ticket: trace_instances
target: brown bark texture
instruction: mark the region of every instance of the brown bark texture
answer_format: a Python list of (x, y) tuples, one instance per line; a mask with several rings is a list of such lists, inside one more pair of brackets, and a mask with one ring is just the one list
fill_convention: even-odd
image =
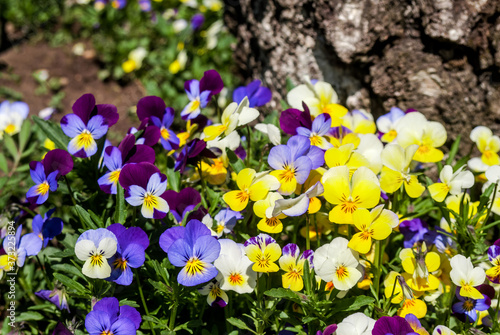
[(305, 76), (330, 82), (338, 93), (342, 103), (351, 109), (362, 108), (372, 112), (375, 117), (385, 113), (394, 105), (403, 109), (413, 108), (425, 114), (429, 120), (442, 122), (447, 129), (450, 142), (459, 134), (468, 139), (473, 126), (482, 125), (490, 127), (496, 134), (500, 133), (500, 0), (251, 0), (226, 0), (225, 22), (237, 39), (235, 57), (241, 76), (249, 81), (258, 78), (274, 90), (273, 107), (279, 108), (279, 101), (286, 96), (286, 79), (290, 78), (297, 85)]

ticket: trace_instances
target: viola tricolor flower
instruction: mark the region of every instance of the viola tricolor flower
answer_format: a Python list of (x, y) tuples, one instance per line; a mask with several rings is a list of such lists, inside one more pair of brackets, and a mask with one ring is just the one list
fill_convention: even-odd
[(429, 335), (429, 334), (425, 328), (423, 328), (419, 320), (415, 315), (411, 314), (407, 314), (404, 318), (415, 332), (420, 335)]
[(376, 321), (360, 312), (358, 312), (344, 318), (337, 326), (336, 335), (371, 335), (375, 322)]
[(68, 137), (72, 138), (68, 145), (68, 152), (76, 157), (86, 158), (94, 155), (97, 151), (97, 145), (96, 141), (105, 135), (110, 127), (116, 123), (119, 117), (116, 106), (108, 104), (102, 104), (96, 105), (94, 96), (91, 94), (85, 94), (76, 101), (72, 108), (74, 113), (66, 115), (61, 119), (61, 127), (63, 131)]
[(111, 264), (112, 270), (111, 276), (106, 280), (111, 280), (121, 285), (131, 285), (133, 278), (132, 268), (137, 268), (143, 265), (145, 260), (145, 250), (149, 245), (149, 240), (147, 235), (140, 227), (132, 227), (126, 228), (119, 223), (115, 223), (106, 228), (110, 231), (113, 232), (116, 237), (118, 242), (116, 254), (107, 261)]
[(250, 261), (254, 262), (252, 270), (256, 272), (277, 272), (280, 268), (274, 263), (278, 260), (281, 255), (281, 249), (280, 247), (273, 238), (266, 234), (260, 234), (257, 236), (251, 238), (244, 243), (245, 251)]
[(374, 335), (419, 335), (418, 333), (414, 332), (412, 328), (409, 324), (404, 318), (397, 316), (390, 317), (386, 316), (383, 316), (375, 322), (374, 327), (372, 333)]
[(308, 129), (312, 129), (312, 121), (308, 106), (303, 103), (302, 105), (304, 110), (304, 112), (298, 109), (292, 108), (282, 111), (280, 115), (280, 129), (284, 131), (285, 133), (293, 136), (297, 134), (297, 128), (302, 127)]
[(22, 229), (22, 224), (17, 229), (15, 235), (6, 235), (3, 241), (3, 249), (8, 254), (0, 255), (0, 269), (7, 271), (12, 271), (14, 264), (21, 268), (24, 264), (27, 256), (36, 256), (41, 249), (42, 245), (42, 240), (37, 236), (33, 234), (27, 234), (21, 237)]
[(419, 218), (413, 218), (415, 219), (406, 220), (402, 221), (399, 226), (399, 231), (403, 234), (404, 238), (404, 242), (403, 244), (404, 248), (412, 248), (416, 242), (420, 242), (424, 240), (424, 235), (429, 231), (427, 223), (423, 221)]
[(54, 288), (54, 290), (41, 290), (37, 292), (35, 292), (35, 295), (42, 299), (46, 300), (52, 303), (57, 306), (60, 310), (66, 309), (69, 313), (70, 311), (69, 306), (67, 300), (66, 292), (64, 288), (60, 289), (58, 288)]
[(421, 245), (417, 245), (413, 250), (408, 248), (401, 250), (399, 255), (403, 268), (406, 273), (404, 277), (410, 288), (416, 291), (432, 291), (437, 289), (440, 282), (438, 278), (432, 273), (438, 270), (441, 263), (439, 254), (433, 251), (429, 252), (424, 241)]
[(492, 267), (486, 271), (486, 275), (488, 279), (489, 280), (493, 283), (497, 283), (496, 284), (500, 283), (500, 239), (499, 239), (495, 241), (493, 245), (489, 247), (488, 252), (488, 256), (489, 260), (493, 265), (493, 267)]
[(186, 286), (195, 286), (215, 278), (218, 272), (212, 263), (219, 257), (221, 247), (218, 241), (212, 236), (210, 231), (204, 224), (197, 220), (190, 220), (185, 227), (177, 226), (167, 229), (160, 237), (160, 246), (168, 255), (169, 260), (172, 265), (182, 268), (178, 275), (177, 279), (180, 284)]
[(293, 194), (298, 184), (303, 184), (307, 179), (311, 170), (319, 167), (324, 164), (324, 154), (322, 150), (314, 146), (311, 146), (309, 139), (299, 135), (290, 138), (286, 145), (280, 145), (272, 148), (269, 153), (268, 160), (269, 165), (274, 169), (270, 174), (278, 179), (281, 185), (277, 191), (283, 195)]
[(165, 198), (165, 193), (167, 185), (167, 179), (165, 175), (161, 173), (157, 167), (150, 163), (139, 163), (135, 164), (126, 164), (121, 171), (119, 178), (120, 185), (125, 189), (125, 199), (131, 206), (141, 206), (141, 213), (146, 218), (161, 219), (165, 217), (169, 211), (169, 206)]
[(119, 334), (134, 335), (139, 328), (142, 321), (140, 314), (136, 309), (127, 305), (119, 306), (118, 299), (112, 297), (100, 299), (94, 306), (91, 312), (86, 315), (85, 322), (85, 327), (90, 335)]
[(49, 191), (56, 191), (58, 186), (57, 180), (68, 173), (73, 169), (73, 161), (70, 155), (65, 151), (61, 149), (54, 149), (47, 153), (41, 162), (33, 161), (29, 162), (31, 179), (35, 182), (35, 185), (30, 188), (26, 194), (26, 198), (30, 203), (39, 205), (44, 203), (48, 199)]
[(207, 295), (207, 302), (209, 306), (216, 307), (216, 306), (220, 307), (224, 307), (228, 304), (229, 298), (226, 293), (220, 288), (221, 282), (223, 278), (220, 272), (216, 277), (216, 278), (201, 288), (198, 289), (198, 292), (203, 295)]
[(223, 83), (219, 74), (214, 70), (204, 71), (204, 75), (200, 81), (193, 79), (185, 82), (184, 87), (190, 101), (186, 106), (181, 113), (181, 116), (183, 120), (195, 119), (201, 112), (201, 108), (205, 108), (213, 95), (219, 94), (223, 87)]
[(296, 244), (290, 243), (283, 247), (282, 251), (282, 255), (279, 260), (280, 268), (285, 272), (282, 276), (282, 284), (284, 288), (290, 289), (293, 291), (300, 291), (303, 287), (303, 279), (302, 279), (304, 268), (304, 264), (307, 260), (310, 269), (313, 268), (313, 250), (306, 250), (301, 255), (299, 248)]
[(226, 208), (221, 210), (217, 213), (213, 219), (208, 214), (203, 217), (202, 221), (211, 231), (213, 236), (220, 238), (223, 233), (227, 234), (231, 233), (238, 220), (240, 220), (244, 217), (239, 213)]
[(500, 156), (497, 154), (500, 150), (500, 137), (496, 135), (488, 128), (484, 126), (477, 126), (471, 131), (470, 135), (470, 139), (474, 142), (481, 153), (481, 157), (476, 157), (472, 158), (468, 161), (468, 165), (471, 170), (477, 172), (482, 172), (487, 171), (488, 167), (498, 165), (500, 164)]
[(450, 275), (452, 282), (460, 288), (460, 295), (463, 297), (475, 299), (483, 299), (483, 296), (476, 287), (484, 283), (486, 275), (484, 270), (480, 267), (474, 267), (470, 259), (462, 255), (458, 254), (453, 257), (450, 261), (451, 268)]
[(221, 276), (221, 283), (220, 288), (225, 291), (232, 290), (241, 294), (254, 292), (253, 291), (256, 285), (256, 272), (252, 268), (252, 262), (245, 253), (245, 249), (243, 245), (228, 239), (220, 239), (221, 251), (219, 257), (215, 260), (214, 264)]
[(166, 190), (164, 197), (169, 205), (170, 211), (174, 217), (177, 224), (181, 224), (185, 216), (189, 213), (188, 221), (191, 219), (201, 220), (206, 212), (206, 210), (201, 206), (195, 211), (191, 213), (194, 209), (201, 201), (201, 195), (195, 188), (187, 187), (178, 192), (171, 190)]
[(242, 86), (235, 89), (233, 93), (233, 101), (239, 104), (245, 97), (248, 97), (249, 103), (249, 107), (259, 107), (264, 105), (270, 101), (272, 97), (272, 94), (270, 89), (261, 85), (261, 80), (255, 80), (246, 86)]
[(28, 117), (29, 111), (29, 106), (24, 102), (15, 102), (3, 101), (0, 105), (0, 139), (2, 139), (4, 133), (12, 136), (20, 131), (23, 121)]
[(39, 238), (43, 241), (43, 247), (46, 247), (49, 241), (56, 236), (62, 232), (63, 227), (63, 223), (62, 219), (56, 217), (50, 218), (55, 210), (55, 208), (45, 213), (43, 217), (39, 214), (34, 217), (32, 223), (32, 227), (33, 233), (27, 234), (28, 235), (33, 234)]
[(396, 107), (392, 107), (388, 113), (381, 116), (377, 119), (376, 123), (378, 131), (382, 134), (381, 137), (381, 141), (386, 143), (390, 143), (394, 141), (397, 137), (397, 133), (396, 129), (398, 121), (405, 115), (405, 112), (400, 109)]
[(216, 158), (216, 155), (212, 151), (207, 148), (207, 143), (204, 141), (199, 139), (195, 139), (190, 141), (179, 154), (174, 167), (175, 171), (180, 171), (182, 174), (186, 168), (188, 164), (196, 166), (200, 160), (204, 157), (211, 158)]
[(163, 116), (161, 119), (155, 116), (151, 116), (151, 122), (160, 129), (161, 137), (161, 143), (164, 149), (169, 151), (178, 149), (180, 141), (177, 135), (170, 128), (174, 120), (175, 116), (173, 108), (167, 107)]
[(305, 137), (309, 139), (311, 145), (319, 147), (321, 149), (326, 150), (334, 146), (328, 141), (327, 134), (329, 133), (331, 126), (331, 119), (329, 114), (323, 113), (316, 117), (312, 123), (311, 128), (300, 127), (296, 128), (297, 134)]
[(445, 165), (442, 169), (439, 176), (440, 182), (432, 184), (428, 188), (430, 194), (432, 198), (436, 201), (441, 202), (445, 199), (448, 194), (456, 195), (462, 193), (462, 189), (466, 189), (471, 188), (474, 184), (474, 175), (469, 171), (463, 171), (465, 167), (464, 165), (456, 171), (454, 173), (452, 165)]
[[(473, 323), (477, 320), (479, 311), (486, 311), (490, 307), (491, 303), (491, 299), (487, 295), (483, 294), (483, 297), (479, 299), (474, 299), (460, 295), (460, 288), (456, 288), (456, 297), (460, 301), (452, 305), (452, 311), (459, 316), (460, 319), (465, 319), (466, 322)], [(495, 293), (493, 290), (493, 294)]]
[(99, 278), (101, 279), (108, 278), (111, 274), (112, 269), (108, 263), (108, 259), (115, 255), (117, 248), (117, 237), (110, 231), (100, 227), (99, 229), (84, 231), (77, 240), (75, 247), (75, 253), (78, 259), (85, 261), (85, 263), (82, 268), (82, 273), (91, 278)]

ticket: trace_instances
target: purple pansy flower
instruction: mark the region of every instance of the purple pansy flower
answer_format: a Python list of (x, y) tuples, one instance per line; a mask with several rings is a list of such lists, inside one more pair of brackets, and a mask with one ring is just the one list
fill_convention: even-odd
[(330, 335), (334, 334), (337, 329), (337, 325), (336, 324), (332, 324), (328, 326), (322, 331), (317, 331), (316, 335)]
[(56, 209), (54, 208), (45, 213), (43, 217), (39, 214), (34, 217), (32, 223), (32, 227), (33, 233), (27, 234), (28, 235), (32, 234), (39, 238), (43, 241), (43, 247), (46, 247), (49, 241), (50, 240), (62, 232), (63, 227), (63, 223), (62, 219), (55, 217), (50, 219), (50, 217)]
[(167, 177), (159, 171), (157, 167), (150, 163), (137, 163), (135, 164), (128, 164), (124, 166), (120, 173), (119, 179), (120, 185), (125, 189), (125, 200), (133, 206), (141, 206), (141, 213), (146, 218), (163, 219), (169, 211), (169, 206), (165, 198), (165, 193), (167, 185)]
[(193, 30), (198, 30), (203, 24), (205, 20), (204, 14), (198, 13), (194, 15), (193, 16), (191, 19), (191, 26)]
[(42, 240), (38, 236), (31, 234), (27, 234), (21, 237), (22, 229), (22, 224), (17, 229), (15, 235), (8, 235), (4, 238), (3, 243), (3, 248), (7, 255), (0, 256), (0, 265), (10, 268), (9, 263), (13, 261), (12, 259), (13, 257), (15, 262), (18, 267), (22, 267), (24, 263), (27, 256), (36, 256), (41, 249), (42, 245)]
[(287, 195), (291, 194), (295, 191), (297, 184), (303, 184), (307, 179), (311, 170), (315, 169), (324, 164), (324, 152), (317, 147), (310, 145), (309, 139), (299, 135), (290, 138), (286, 145), (279, 145), (271, 149), (268, 158), (269, 165), (275, 170), (270, 173), (278, 179), (281, 185), (278, 191), (283, 195)]
[(118, 121), (119, 116), (115, 105), (103, 104), (96, 105), (94, 96), (91, 94), (85, 94), (74, 103), (72, 108), (74, 113), (66, 115), (61, 119), (61, 127), (64, 133), (72, 139), (68, 145), (68, 152), (76, 157), (86, 158), (94, 155), (97, 151), (97, 145), (96, 141), (102, 137), (107, 133), (109, 127), (113, 125)]
[(323, 113), (318, 116), (314, 119), (310, 128), (302, 127), (297, 127), (296, 131), (299, 136), (304, 136), (310, 140), (311, 145), (316, 146), (323, 150), (327, 150), (333, 146), (326, 137), (329, 133), (331, 126), (332, 119), (329, 114)]
[(206, 107), (212, 96), (219, 93), (223, 87), (223, 83), (221, 78), (217, 71), (214, 70), (204, 71), (204, 74), (200, 81), (193, 79), (185, 82), (184, 87), (190, 101), (186, 106), (181, 113), (182, 120), (187, 120), (195, 118), (200, 114), (202, 108)]
[(152, 6), (151, 5), (151, 1), (149, 0), (139, 0), (139, 6), (143, 12), (147, 12), (151, 11)]
[(312, 122), (310, 113), (309, 109), (305, 103), (303, 103), (304, 112), (300, 111), (301, 110), (291, 108), (286, 110), (281, 113), (280, 118), (280, 128), (286, 133), (290, 135), (297, 135), (296, 129), (299, 127), (303, 127), (309, 129), (312, 127)]
[(121, 285), (131, 285), (133, 278), (133, 274), (131, 268), (137, 268), (143, 265), (145, 260), (145, 250), (149, 245), (149, 240), (147, 235), (140, 227), (131, 227), (127, 229), (119, 223), (115, 223), (106, 228), (114, 233), (118, 241), (117, 249), (117, 253), (108, 260), (112, 269), (111, 276), (107, 279), (115, 282)]
[(408, 322), (404, 318), (397, 316), (389, 317), (383, 316), (376, 321), (371, 335), (418, 335), (418, 333), (414, 332), (412, 328)]
[(67, 300), (66, 293), (64, 289), (54, 288), (54, 290), (41, 290), (35, 293), (35, 295), (54, 304), (55, 305), (61, 310), (66, 309), (69, 313), (70, 311), (69, 306)]
[(427, 223), (423, 222), (420, 218), (414, 218), (414, 219), (402, 221), (399, 226), (399, 231), (403, 234), (404, 238), (404, 248), (412, 248), (416, 242), (420, 242), (420, 241), (424, 240), (424, 235), (429, 231)]
[(26, 195), (27, 200), (32, 204), (36, 204), (39, 205), (45, 202), (48, 198), (49, 191), (56, 191), (58, 186), (57, 180), (62, 176), (70, 172), (73, 168), (73, 161), (70, 155), (65, 151), (61, 149), (56, 149), (49, 151), (41, 162), (33, 161), (29, 162), (31, 179), (36, 183), (28, 191)]
[(483, 295), (484, 299), (475, 299), (464, 297), (460, 295), (460, 288), (456, 288), (456, 297), (460, 301), (452, 305), (452, 310), (459, 319), (464, 322), (474, 323), (477, 319), (478, 315), (478, 311), (485, 311), (490, 307), (491, 303), (491, 299), (496, 294), (492, 286), (486, 285), (480, 285), (478, 289)]
[[(170, 208), (170, 211), (174, 217), (177, 223), (181, 223), (187, 213), (193, 210), (201, 201), (201, 196), (199, 192), (193, 188), (187, 187), (178, 192), (171, 190), (165, 191), (165, 198), (167, 201)], [(194, 219), (201, 220), (206, 213), (202, 209), (201, 205), (198, 210), (194, 212), (189, 215), (188, 220)]]
[(139, 312), (135, 308), (125, 305), (120, 307), (118, 300), (112, 296), (108, 298), (103, 298), (95, 304), (92, 311), (88, 313), (85, 319), (85, 327), (90, 335), (115, 334), (116, 335), (135, 335), (140, 326), (142, 320)]
[(489, 260), (493, 265), (493, 267), (486, 271), (487, 278), (493, 283), (497, 283), (496, 284), (500, 283), (500, 239), (499, 239), (495, 241), (493, 245), (489, 247), (488, 252), (488, 256)]
[(155, 116), (151, 116), (151, 120), (154, 125), (160, 129), (161, 138), (161, 143), (164, 148), (169, 151), (178, 149), (180, 141), (178, 137), (170, 128), (173, 122), (175, 117), (175, 113), (173, 108), (167, 106), (164, 113), (162, 119)]
[(104, 156), (104, 163), (109, 171), (98, 180), (98, 184), (103, 191), (109, 194), (117, 194), (117, 186), (121, 169), (128, 163), (134, 163), (147, 162), (153, 164), (155, 160), (155, 152), (151, 147), (144, 145), (135, 145), (135, 137), (132, 135), (127, 135), (122, 141), (118, 147), (109, 146), (105, 149)]
[(233, 95), (233, 101), (239, 104), (245, 97), (248, 97), (249, 103), (249, 107), (257, 107), (262, 106), (269, 102), (272, 98), (272, 94), (270, 89), (261, 85), (261, 80), (255, 80), (246, 86), (241, 86), (234, 90)]
[(199, 284), (207, 282), (215, 278), (218, 272), (213, 263), (219, 256), (221, 247), (218, 241), (212, 236), (210, 231), (204, 224), (197, 220), (190, 220), (185, 227), (178, 226), (168, 229), (161, 235), (159, 240), (160, 246), (168, 255), (169, 260), (172, 265), (183, 268), (178, 275), (177, 279), (180, 284), (186, 286), (195, 286)]
[(457, 247), (456, 242), (451, 238), (451, 234), (447, 232), (440, 228), (436, 228), (436, 231), (429, 231), (424, 234), (424, 239), (428, 246), (435, 245), (437, 250), (441, 253), (445, 254), (451, 257), (455, 254)]
[(206, 142), (202, 140), (198, 139), (194, 139), (188, 143), (180, 153), (177, 158), (174, 168), (175, 171), (180, 171), (180, 173), (183, 173), (185, 169), (187, 164), (196, 165), (203, 157), (212, 158), (218, 157), (210, 150), (206, 148)]

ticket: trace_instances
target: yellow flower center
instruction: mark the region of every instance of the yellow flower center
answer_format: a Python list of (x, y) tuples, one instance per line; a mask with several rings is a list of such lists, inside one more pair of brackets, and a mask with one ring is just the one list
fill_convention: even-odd
[(161, 135), (164, 140), (169, 140), (170, 136), (170, 135), (169, 131), (165, 128), (162, 127), (161, 131)]
[(197, 99), (193, 101), (191, 106), (190, 111), (192, 112), (198, 109), (200, 105), (200, 101)]
[(123, 271), (126, 269), (127, 264), (127, 260), (122, 258), (117, 258), (113, 263), (114, 267)]
[(148, 193), (145, 194), (144, 199), (144, 203), (148, 209), (156, 208), (158, 205), (158, 201), (157, 197), (152, 194), (148, 192)]
[(231, 273), (228, 279), (230, 284), (233, 285), (242, 285), (244, 281), (242, 276), (238, 273)]
[(276, 227), (279, 223), (278, 219), (275, 217), (271, 217), (273, 218), (266, 218), (266, 225), (270, 226), (271, 227)]
[(188, 276), (192, 276), (203, 273), (205, 268), (204, 264), (201, 260), (196, 257), (191, 257), (188, 261), (185, 266)]
[(344, 265), (340, 265), (342, 266), (337, 267), (336, 271), (336, 275), (340, 281), (346, 278), (349, 274), (347, 269)]
[(280, 173), (279, 178), (280, 181), (289, 182), (295, 179), (295, 169), (288, 166), (285, 166), (283, 171)]
[(470, 311), (474, 308), (474, 304), (471, 300), (467, 299), (463, 302), (463, 306), (462, 306), (465, 311)]
[(103, 259), (103, 255), (100, 253), (98, 254), (92, 254), (91, 259), (91, 263), (90, 261), (91, 266), (97, 266), (101, 267), (104, 263)]
[(120, 171), (120, 169), (118, 170), (112, 171), (109, 178), (111, 182), (116, 183), (118, 182), (121, 169)]
[(270, 267), (271, 262), (270, 261), (270, 255), (268, 254), (262, 253), (264, 254), (261, 254), (257, 261), (259, 267), (263, 268), (267, 268)]
[(249, 194), (245, 191), (241, 191), (237, 193), (236, 198), (238, 200), (242, 203), (243, 203), (247, 202), (249, 198)]
[(424, 155), (430, 152), (431, 148), (429, 146), (425, 145), (421, 145), (420, 147), (419, 145), (418, 152), (419, 154)]
[(210, 293), (211, 297), (215, 299), (216, 298), (220, 296), (221, 296), (222, 293), (220, 289), (217, 285), (213, 285), (210, 291)]
[(89, 130), (85, 129), (77, 138), (77, 145), (80, 149), (82, 147), (86, 149), (90, 146), (93, 141), (93, 139), (92, 135)]
[(102, 331), (100, 335), (113, 335), (113, 332), (110, 330), (106, 330)]
[(345, 195), (342, 196), (341, 201), (340, 207), (341, 205), (341, 210), (345, 213), (354, 213), (357, 209), (357, 205), (359, 202), (359, 196), (356, 196), (353, 200), (351, 196), (350, 195), (347, 199)]
[(38, 186), (36, 190), (37, 193), (41, 195), (44, 195), (49, 191), (50, 187), (47, 181), (45, 181), (38, 185)]
[(310, 137), (310, 141), (311, 145), (316, 146), (318, 146), (322, 144), (322, 137), (318, 135), (314, 134), (314, 135)]
[(6, 126), (4, 130), (7, 134), (12, 135), (16, 130), (16, 126), (14, 124), (10, 124)]

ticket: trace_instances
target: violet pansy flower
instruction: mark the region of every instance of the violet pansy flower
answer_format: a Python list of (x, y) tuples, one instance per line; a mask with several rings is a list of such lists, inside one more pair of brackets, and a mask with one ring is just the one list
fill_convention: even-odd
[(415, 332), (410, 325), (404, 318), (397, 316), (390, 317), (386, 316), (382, 316), (381, 318), (376, 321), (371, 335), (419, 335)]
[(35, 295), (42, 299), (46, 300), (57, 306), (60, 310), (66, 309), (69, 313), (70, 311), (69, 306), (67, 300), (66, 293), (64, 289), (54, 288), (54, 290), (41, 290), (35, 293)]
[(88, 313), (85, 319), (85, 327), (89, 334), (91, 335), (114, 334), (135, 335), (142, 321), (140, 314), (136, 309), (128, 305), (120, 306), (117, 298), (111, 297), (108, 298), (103, 298), (95, 304), (92, 311)]
[(55, 210), (55, 208), (45, 213), (43, 217), (39, 214), (34, 217), (32, 223), (32, 227), (33, 233), (27, 234), (28, 235), (32, 234), (39, 238), (43, 241), (43, 247), (46, 247), (49, 241), (56, 236), (62, 232), (63, 227), (63, 223), (62, 219), (56, 217), (50, 218), (52, 214)]
[(239, 104), (245, 97), (248, 97), (249, 103), (249, 107), (257, 107), (262, 106), (269, 102), (272, 98), (272, 94), (270, 89), (261, 85), (261, 80), (255, 80), (246, 86), (239, 87), (234, 90), (233, 95), (233, 101)]
[(146, 218), (163, 219), (169, 211), (169, 206), (165, 198), (165, 193), (167, 185), (167, 177), (159, 171), (157, 167), (150, 163), (138, 163), (136, 164), (128, 164), (124, 166), (120, 173), (119, 179), (120, 185), (125, 189), (125, 199), (131, 206), (141, 206), (141, 213)]
[(183, 120), (195, 119), (200, 113), (202, 108), (206, 107), (212, 96), (219, 93), (223, 87), (223, 83), (221, 78), (217, 71), (214, 70), (204, 71), (204, 75), (200, 81), (194, 79), (186, 81), (184, 85), (185, 90), (190, 101), (186, 106), (181, 113), (181, 116)]
[(49, 151), (41, 162), (33, 161), (29, 162), (31, 179), (36, 183), (28, 191), (26, 195), (27, 200), (32, 204), (36, 204), (39, 205), (43, 203), (48, 199), (49, 191), (56, 191), (58, 186), (57, 180), (62, 176), (70, 172), (73, 168), (73, 161), (70, 155), (65, 151), (61, 149), (56, 149)]
[[(460, 295), (460, 288), (456, 288), (456, 296), (459, 301), (452, 305), (452, 309), (453, 313), (462, 321), (466, 322), (473, 323), (477, 320), (479, 311), (486, 311), (490, 307), (491, 303), (490, 297), (482, 292), (484, 298), (480, 299), (473, 299), (468, 297), (464, 297)], [(486, 288), (490, 288), (492, 292), (491, 292), (494, 297), (495, 291), (491, 286), (485, 285), (481, 285), (478, 289), (482, 291)], [(483, 290), (480, 289), (483, 288)]]
[(121, 169), (128, 163), (138, 163), (143, 162), (154, 163), (155, 159), (155, 154), (154, 149), (146, 145), (135, 145), (135, 137), (132, 135), (127, 135), (122, 141), (118, 147), (109, 146), (105, 149), (103, 162), (109, 171), (98, 180), (98, 184), (103, 191), (109, 194), (117, 194), (117, 186)]
[(178, 275), (177, 279), (180, 284), (186, 286), (195, 286), (209, 281), (216, 277), (218, 271), (212, 263), (219, 257), (221, 247), (218, 241), (212, 236), (210, 231), (204, 224), (197, 220), (190, 220), (185, 227), (177, 226), (167, 229), (160, 237), (159, 243), (161, 248), (167, 253), (170, 263), (175, 266), (182, 268)]
[(160, 129), (161, 138), (160, 138), (162, 146), (169, 151), (178, 149), (179, 147), (180, 140), (176, 134), (170, 128), (175, 118), (174, 109), (170, 107), (167, 107), (161, 119), (155, 116), (151, 116), (151, 122)]
[(280, 128), (286, 133), (290, 135), (297, 135), (297, 127), (303, 127), (309, 129), (312, 127), (312, 122), (310, 113), (309, 109), (305, 103), (303, 103), (304, 112), (297, 109), (291, 108), (286, 110), (281, 113), (280, 118)]
[(175, 171), (180, 171), (180, 173), (183, 173), (185, 169), (187, 164), (195, 165), (204, 157), (211, 158), (215, 158), (217, 157), (211, 150), (207, 149), (207, 144), (205, 141), (198, 139), (194, 139), (189, 142), (179, 154), (174, 167)]
[(318, 116), (314, 119), (310, 128), (302, 127), (297, 127), (296, 131), (299, 136), (304, 136), (310, 140), (311, 145), (316, 146), (323, 150), (326, 150), (334, 146), (328, 141), (327, 136), (331, 127), (332, 120), (329, 114), (323, 113)]
[(404, 248), (412, 248), (415, 243), (424, 240), (424, 235), (429, 231), (427, 223), (423, 222), (420, 218), (413, 218), (415, 219), (406, 220), (402, 221), (399, 226), (399, 231), (403, 234), (404, 238)]
[(118, 242), (117, 251), (115, 255), (108, 260), (112, 269), (111, 276), (106, 280), (111, 280), (120, 285), (131, 285), (133, 278), (132, 268), (137, 268), (143, 265), (145, 260), (145, 250), (149, 245), (149, 240), (147, 235), (140, 227), (134, 227), (126, 228), (119, 223), (115, 223), (106, 228), (115, 234)]
[(23, 266), (27, 256), (36, 256), (41, 249), (42, 245), (42, 240), (33, 234), (27, 234), (21, 237), (22, 225), (17, 228), (15, 235), (7, 235), (3, 241), (3, 249), (8, 254), (0, 255), (0, 269), (7, 271), (12, 271), (12, 264), (15, 263), (19, 267)]
[(83, 94), (74, 104), (72, 108), (74, 113), (66, 115), (61, 119), (61, 128), (66, 135), (72, 138), (68, 145), (68, 152), (76, 157), (86, 158), (94, 155), (97, 151), (97, 140), (104, 136), (107, 132), (109, 127), (115, 124), (119, 118), (117, 110), (114, 105), (106, 104), (95, 105), (95, 97), (91, 94)]
[[(190, 187), (186, 187), (179, 192), (169, 190), (165, 192), (165, 198), (167, 201), (170, 208), (170, 211), (174, 217), (177, 223), (181, 223), (186, 215), (196, 207), (201, 201), (201, 196), (199, 192), (195, 189)], [(205, 214), (203, 210), (200, 211), (201, 206), (198, 211), (194, 212), (189, 215), (189, 219), (201, 219)]]

